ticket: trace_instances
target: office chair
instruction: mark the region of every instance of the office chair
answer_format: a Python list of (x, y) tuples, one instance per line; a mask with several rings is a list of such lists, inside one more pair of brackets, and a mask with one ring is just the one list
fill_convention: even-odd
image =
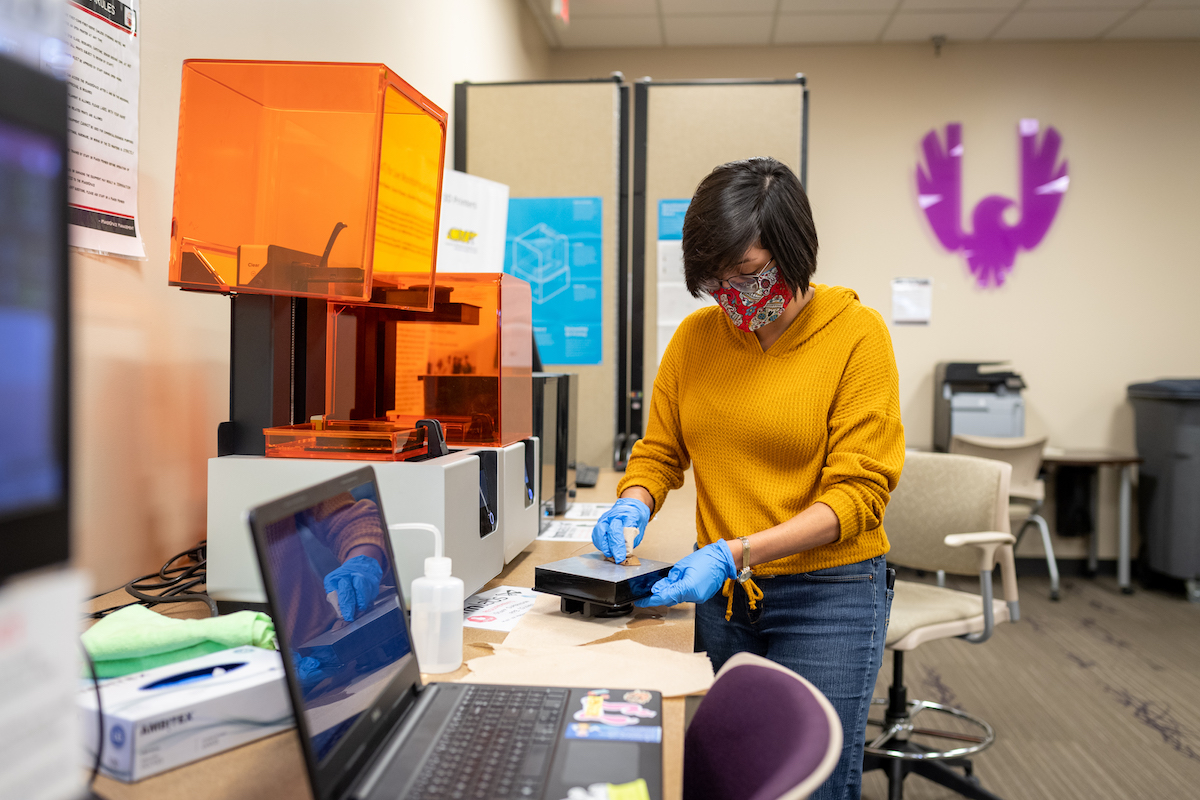
[(683, 790), (683, 800), (803, 800), (830, 776), (841, 755), (843, 741), (840, 720), (830, 701), (806, 679), (775, 663), (751, 653), (739, 653), (730, 658), (722, 667), (695, 714), (685, 736)]
[[(887, 706), (883, 719), (869, 719), (863, 770), (883, 769), (888, 776), (888, 800), (902, 800), (904, 777), (913, 772), (975, 800), (999, 800), (981, 787), (968, 757), (991, 745), (996, 734), (984, 720), (943, 704), (908, 699), (904, 678), (904, 654), (931, 640), (957, 637), (976, 644), (988, 641), (997, 623), (1018, 620), (1019, 610), (1008, 511), (1010, 466), (1005, 462), (950, 454), (909, 452), (898, 486), (892, 494), (883, 520), (891, 546), (888, 563), (928, 571), (942, 570), (954, 574), (980, 576), (980, 595), (911, 581), (896, 581), (885, 647), (893, 653), (893, 676), (887, 699), (875, 698), (871, 704)], [(995, 563), (1000, 562), (1004, 601), (992, 599), (992, 576)]]
[(1059, 574), (1047, 524), (1040, 512), (1045, 496), (1044, 481), (1038, 477), (1042, 461), (1042, 455), (1047, 439), (1026, 437), (1008, 438), (957, 434), (951, 439), (950, 453), (1000, 460), (1012, 465), (1012, 477), (1009, 492), (1009, 519), (1019, 520), (1016, 537), (1017, 546), (1028, 526), (1035, 525), (1040, 529), (1051, 585), (1050, 598), (1056, 602), (1059, 598)]

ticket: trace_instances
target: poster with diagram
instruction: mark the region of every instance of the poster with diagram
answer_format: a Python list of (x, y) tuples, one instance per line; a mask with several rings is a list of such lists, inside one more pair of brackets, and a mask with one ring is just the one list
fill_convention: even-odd
[(570, 197), (566, 198), (516, 198), (509, 201), (504, 271), (531, 283), (534, 335), (543, 364), (600, 364), (602, 359), (602, 203), (600, 197)]

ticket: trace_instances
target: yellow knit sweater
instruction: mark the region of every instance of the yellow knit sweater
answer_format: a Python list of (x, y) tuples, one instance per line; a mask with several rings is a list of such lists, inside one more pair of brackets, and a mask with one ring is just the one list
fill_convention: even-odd
[(630, 486), (642, 486), (654, 496), (656, 512), (662, 508), (669, 490), (681, 487), (685, 470), (692, 465), (697, 493), (696, 525), (699, 545), (749, 535), (782, 523), (819, 501), (831, 507), (841, 523), (838, 541), (753, 567), (757, 574), (796, 574), (856, 562), (884, 554), (890, 549), (882, 524), (886, 503), (900, 476), (905, 450), (898, 398), (898, 376), (889, 334), (879, 313), (861, 304), (852, 289), (814, 285), (814, 296), (782, 336), (764, 353), (755, 335), (737, 330), (720, 307), (707, 307), (689, 315), (678, 328), (663, 357), (654, 385), (646, 436), (635, 445), (617, 494)]

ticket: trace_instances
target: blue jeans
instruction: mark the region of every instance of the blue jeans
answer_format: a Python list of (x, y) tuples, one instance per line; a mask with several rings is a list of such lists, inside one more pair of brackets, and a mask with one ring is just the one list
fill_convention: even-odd
[(892, 592), (886, 588), (886, 561), (882, 556), (865, 561), (801, 574), (754, 578), (764, 596), (752, 612), (742, 586), (735, 587), (732, 618), (724, 620), (728, 599), (719, 593), (696, 607), (696, 651), (706, 651), (716, 671), (736, 652), (749, 652), (766, 657), (805, 677), (828, 697), (840, 717), (844, 734), (842, 756), (829, 779), (810, 796), (815, 800), (853, 800), (860, 797), (866, 724), (873, 689), (882, 659)]

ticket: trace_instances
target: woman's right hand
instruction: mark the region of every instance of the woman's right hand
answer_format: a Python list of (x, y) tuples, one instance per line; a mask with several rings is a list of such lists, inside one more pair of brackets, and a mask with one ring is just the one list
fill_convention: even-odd
[(639, 529), (633, 544), (635, 548), (642, 541), (651, 513), (650, 507), (640, 500), (633, 498), (621, 498), (597, 521), (592, 533), (593, 545), (606, 556), (618, 564), (626, 560), (627, 554), (624, 529), (630, 527)]

